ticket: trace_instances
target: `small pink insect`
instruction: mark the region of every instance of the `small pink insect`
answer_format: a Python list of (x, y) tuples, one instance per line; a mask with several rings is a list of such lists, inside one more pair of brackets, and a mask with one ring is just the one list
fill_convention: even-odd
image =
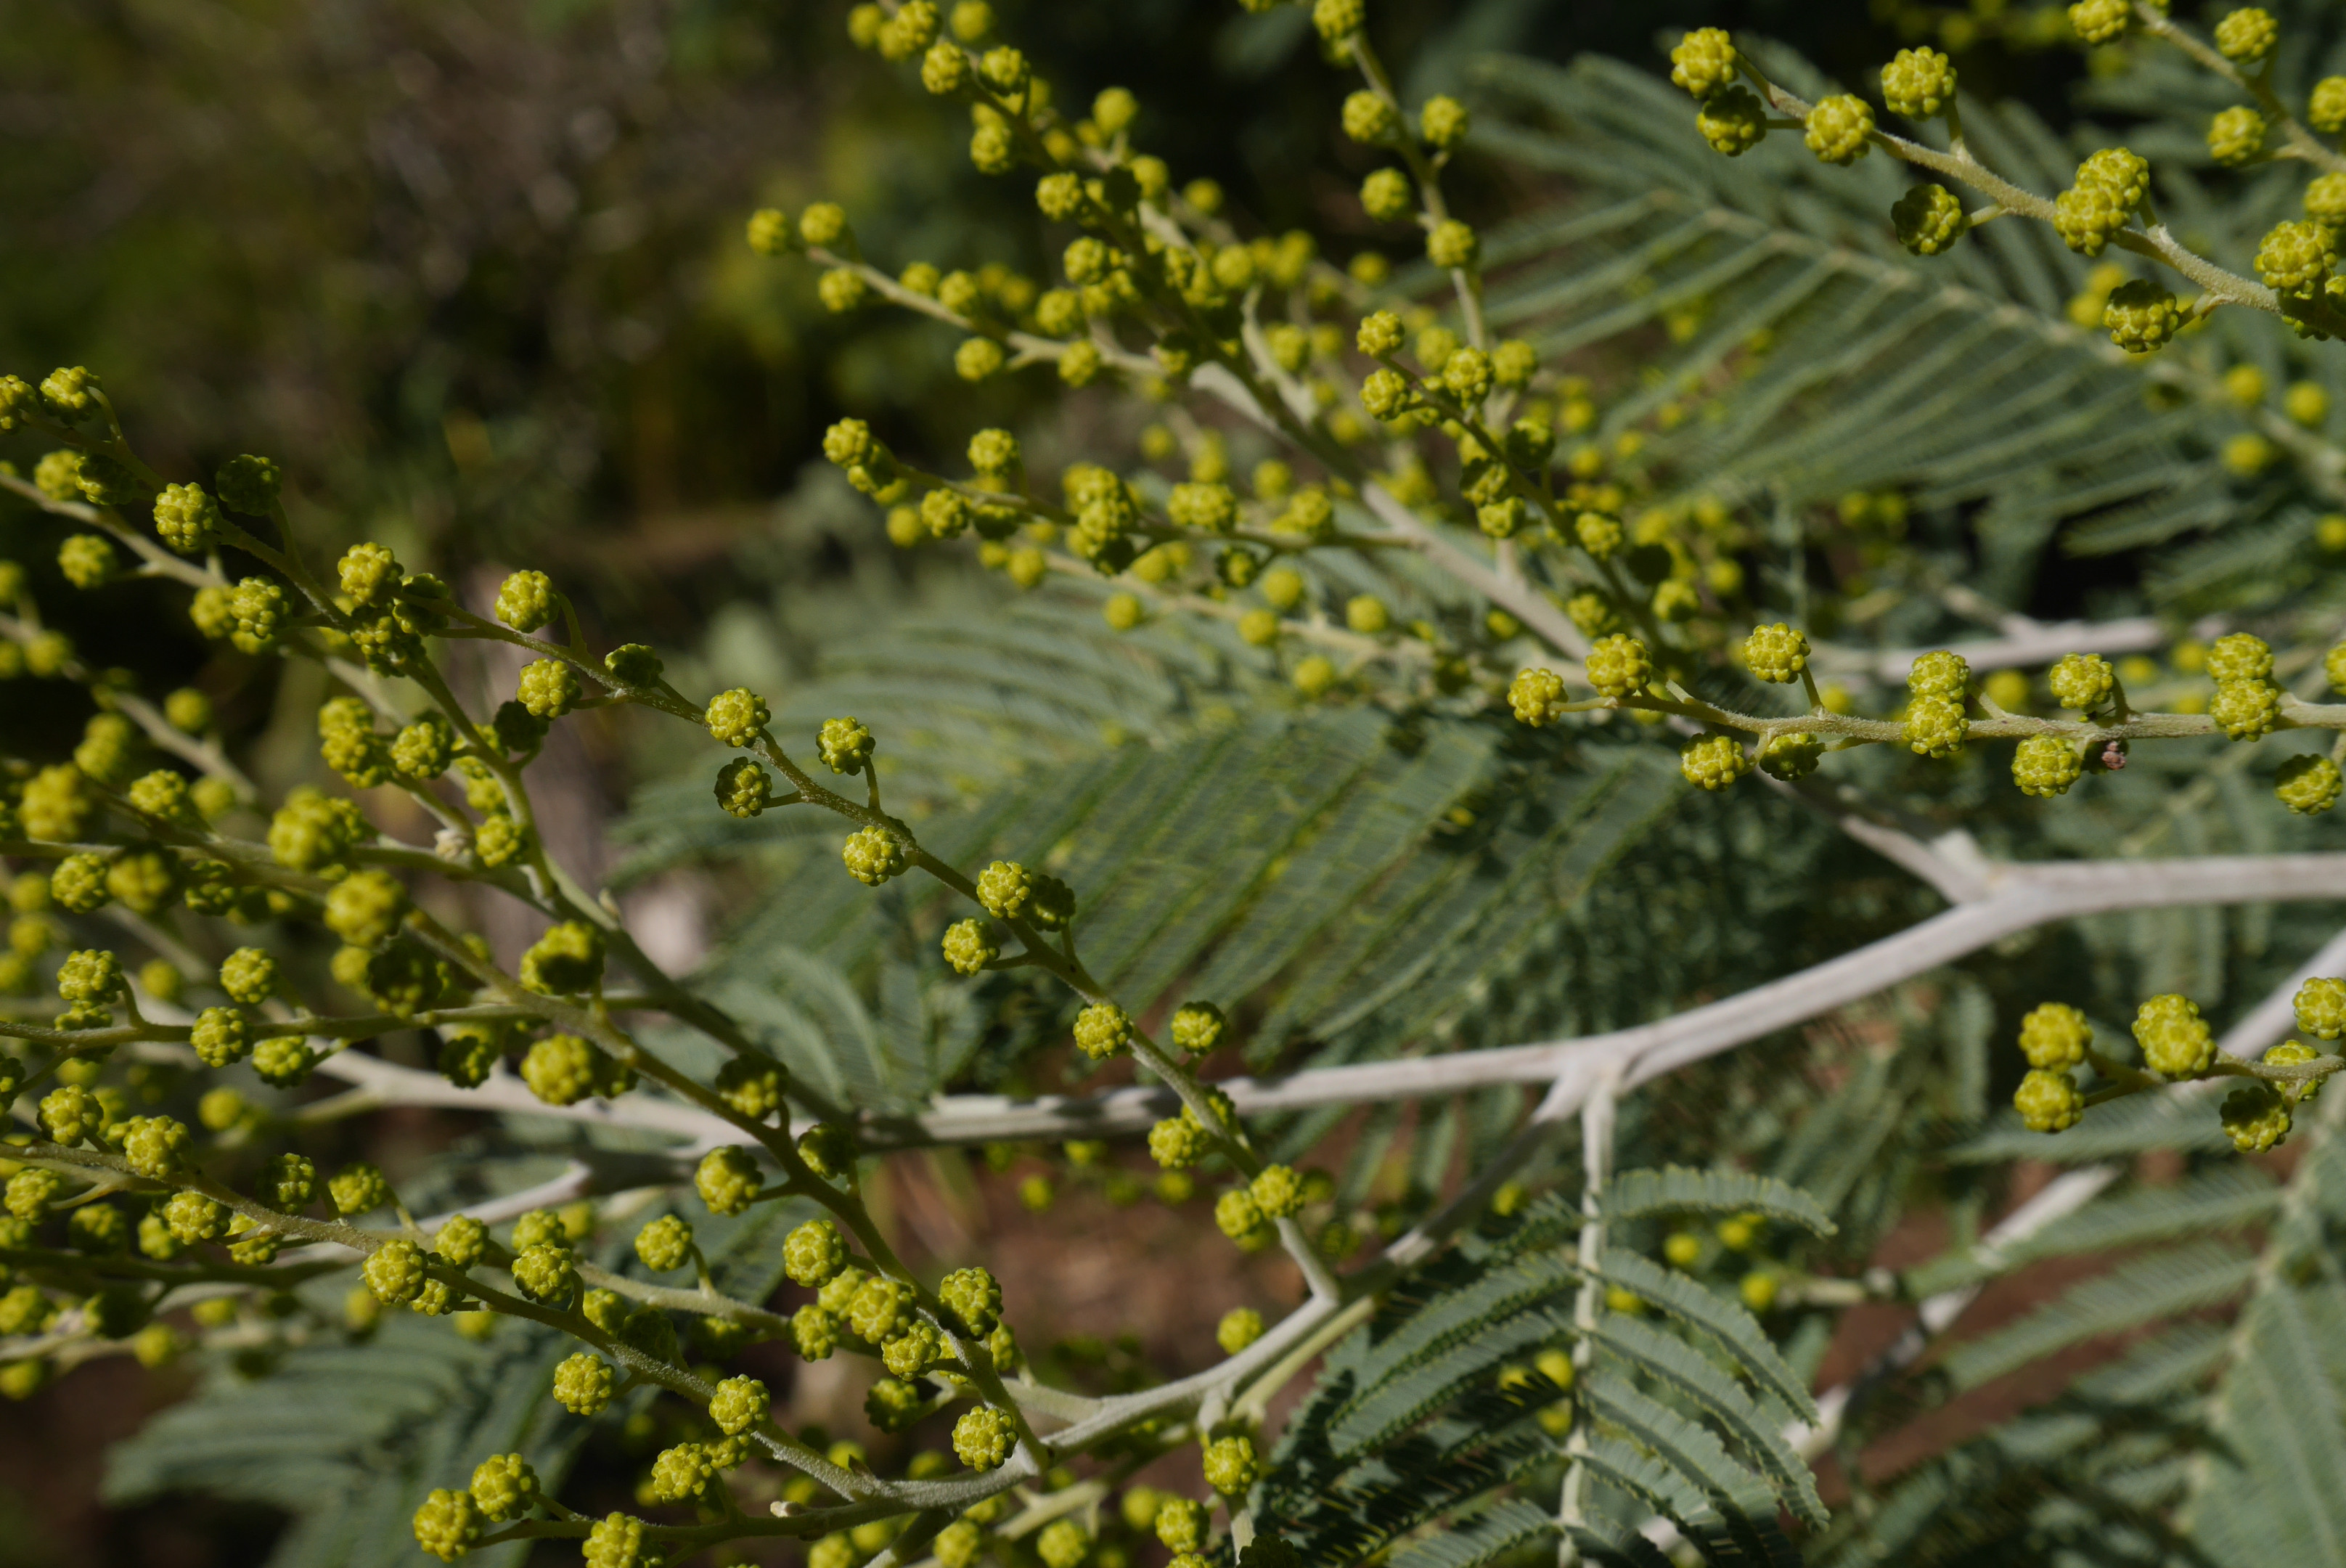
[(2105, 747), (2101, 759), (2103, 766), (2109, 770), (2121, 770), (2127, 764), (2127, 755), (2118, 740), (2111, 739)]

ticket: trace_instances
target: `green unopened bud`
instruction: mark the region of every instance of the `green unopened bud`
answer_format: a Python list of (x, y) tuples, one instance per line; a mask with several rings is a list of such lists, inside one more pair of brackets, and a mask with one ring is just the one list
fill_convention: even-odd
[(1426, 101), (1420, 112), (1421, 131), (1426, 142), (1441, 150), (1450, 150), (1464, 143), (1470, 130), (1470, 117), (1466, 108), (1455, 99), (1445, 96), (1438, 96)]
[(872, 733), (856, 718), (848, 717), (828, 720), (821, 726), (817, 738), (819, 753), (826, 767), (836, 774), (851, 774), (866, 769), (876, 745)]
[(575, 709), (584, 694), (577, 674), (565, 662), (549, 658), (534, 661), (522, 670), (516, 697), (533, 717), (548, 721), (563, 718)]
[(983, 1406), (962, 1414), (954, 1425), (952, 1440), (955, 1453), (969, 1469), (984, 1471), (998, 1469), (1006, 1461), (1015, 1438), (1010, 1421), (1000, 1410)]
[(849, 836), (842, 845), (842, 860), (852, 875), (865, 885), (876, 887), (903, 873), (911, 863), (903, 841), (888, 828), (868, 826)]
[(1027, 60), (1019, 50), (1005, 45), (987, 50), (979, 62), (980, 74), (987, 86), (998, 94), (1014, 95), (1025, 88), (1030, 78), (1030, 69)]
[(949, 964), (959, 973), (972, 975), (978, 973), (1000, 956), (1000, 948), (984, 921), (967, 917), (948, 927), (942, 940), (943, 953)]
[(752, 745), (771, 718), (765, 701), (745, 688), (733, 688), (714, 697), (705, 709), (704, 721), (712, 738), (726, 745), (745, 749)]
[(58, 994), (65, 1001), (102, 1003), (114, 999), (122, 989), (123, 976), (118, 958), (110, 951), (90, 950), (71, 952), (60, 967), (56, 983)]
[(524, 986), (541, 994), (566, 995), (588, 992), (599, 983), (605, 963), (605, 944), (601, 932), (592, 925), (576, 921), (560, 922), (549, 929), (524, 953), (518, 972)]
[(192, 1025), (190, 1045), (206, 1066), (219, 1068), (241, 1059), (250, 1048), (250, 1027), (243, 1016), (232, 1009), (217, 1007), (202, 1010)]
[(1849, 165), (1868, 153), (1874, 125), (1871, 105), (1851, 94), (1841, 94), (1825, 97), (1816, 104), (1808, 116), (1804, 138), (1809, 149), (1827, 164)]
[(780, 209), (768, 208), (754, 211), (746, 225), (746, 238), (750, 248), (761, 255), (775, 256), (784, 254), (793, 248), (793, 233), (786, 214)]
[(991, 1273), (983, 1268), (969, 1268), (953, 1271), (939, 1284), (939, 1297), (960, 1328), (973, 1337), (982, 1338), (993, 1332), (1001, 1321), (1002, 1303), (1000, 1287)]
[(1330, 46), (1343, 45), (1361, 30), (1365, 22), (1365, 0), (1314, 0), (1311, 10), (1314, 29)]
[(1225, 1497), (1244, 1493), (1260, 1475), (1260, 1469), (1253, 1442), (1246, 1436), (1239, 1435), (1214, 1440), (1205, 1446), (1202, 1463), (1204, 1478), (1209, 1487)]
[(693, 1234), (690, 1225), (677, 1215), (663, 1215), (638, 1230), (634, 1245), (638, 1256), (646, 1267), (656, 1272), (668, 1272), (683, 1267), (692, 1257)]
[(360, 1163), (345, 1167), (328, 1181), (328, 1195), (338, 1215), (345, 1217), (362, 1215), (386, 1206), (391, 1202), (391, 1188), (382, 1172), (372, 1164)]
[(1710, 98), (1734, 80), (1737, 69), (1736, 54), (1729, 33), (1718, 28), (1703, 28), (1688, 33), (1670, 53), (1672, 63), (1670, 79), (1698, 100)]
[(2205, 142), (2215, 161), (2229, 167), (2239, 167), (2253, 160), (2263, 151), (2270, 127), (2264, 117), (2256, 110), (2242, 105), (2221, 111), (2211, 118)]
[(821, 1287), (837, 1276), (846, 1265), (846, 1245), (835, 1224), (826, 1218), (807, 1221), (791, 1231), (785, 1239), (783, 1253), (784, 1270), (794, 1282), (811, 1288)]
[(58, 568), (70, 585), (85, 590), (97, 588), (110, 580), (117, 572), (118, 563), (113, 543), (103, 535), (83, 534), (70, 536), (61, 544), (58, 555)]
[(236, 950), (222, 962), (219, 972), (219, 984), (233, 1001), (258, 1007), (274, 993), (279, 979), (276, 959), (263, 949), (248, 947)]
[(42, 412), (40, 398), (32, 385), (16, 374), (0, 375), (0, 433), (10, 432), (21, 427)]
[(1124, 87), (1108, 87), (1096, 95), (1093, 106), (1093, 119), (1102, 131), (1110, 136), (1117, 135), (1129, 127), (1138, 114), (1138, 104), (1134, 95)]
[(434, 1238), (434, 1248), (451, 1266), (460, 1268), (469, 1268), (479, 1261), (484, 1254), (487, 1239), (487, 1227), (469, 1216), (456, 1215), (444, 1223)]
[(606, 672), (619, 684), (630, 687), (648, 687), (658, 682), (664, 665), (655, 651), (647, 645), (630, 643), (615, 648), (606, 655), (604, 662)]
[(265, 457), (248, 454), (230, 459), (215, 474), (215, 489), (220, 504), (234, 512), (259, 516), (269, 516), (276, 505), (281, 484), (281, 471), (276, 463)]
[(153, 515), (158, 535), (168, 547), (181, 555), (197, 555), (208, 548), (215, 538), (223, 520), (210, 495), (196, 484), (167, 485), (154, 502)]
[(1426, 257), (1435, 267), (1454, 270), (1474, 269), (1479, 257), (1479, 239), (1473, 228), (1459, 219), (1449, 219), (1436, 225), (1429, 233), (1426, 243)]
[(2242, 64), (2256, 64), (2270, 54), (2278, 40), (2278, 25), (2272, 15), (2262, 7), (2249, 6), (2230, 11), (2216, 25), (2213, 36), (2218, 50), (2229, 59)]
[(591, 1353), (580, 1352), (569, 1356), (556, 1368), (551, 1387), (555, 1399), (572, 1413), (586, 1416), (599, 1414), (608, 1404), (613, 1395), (616, 1381), (611, 1365)]
[(265, 1161), (256, 1185), (256, 1196), (267, 1207), (290, 1213), (306, 1207), (313, 1198), (317, 1186), (315, 1166), (308, 1158), (293, 1154), (280, 1154)]
[(1075, 1026), (1074, 1036), (1077, 1047), (1095, 1061), (1104, 1060), (1124, 1050), (1130, 1043), (1134, 1032), (1131, 1020), (1122, 1008), (1112, 1003), (1102, 1003), (1086, 1006), (1079, 1014)]
[(923, 60), (920, 77), (926, 91), (940, 97), (957, 94), (969, 84), (974, 73), (970, 57), (964, 50), (954, 44), (940, 42), (930, 46)]
[(1055, 221), (1073, 221), (1083, 214), (1086, 208), (1086, 199), (1080, 178), (1070, 172), (1063, 171), (1044, 176), (1037, 183), (1035, 193), (1036, 205), (1046, 217)]
[(811, 205), (802, 211), (799, 225), (800, 239), (806, 246), (834, 249), (844, 243), (852, 243), (852, 232), (843, 209), (836, 203), (821, 202)]
[(732, 1377), (719, 1383), (709, 1404), (710, 1418), (728, 1437), (737, 1437), (750, 1431), (766, 1421), (770, 1407), (770, 1397), (763, 1381), (746, 1377)]
[(1401, 170), (1388, 168), (1375, 170), (1364, 178), (1360, 190), (1360, 201), (1366, 215), (1377, 222), (1394, 222), (1408, 217), (1416, 205), (1416, 194), (1407, 176)]
[(1958, 76), (1947, 56), (1926, 47), (1901, 49), (1893, 60), (1882, 68), (1881, 80), (1885, 102), (1892, 112), (1916, 120), (1939, 115), (1953, 98)]
[(1194, 1056), (1211, 1053), (1220, 1043), (1228, 1024), (1220, 1009), (1210, 1002), (1192, 1001), (1178, 1008), (1170, 1021), (1169, 1033), (1172, 1043), (1178, 1049)]
[(1394, 138), (1400, 128), (1400, 115), (1387, 100), (1373, 91), (1362, 89), (1352, 92), (1343, 102), (1341, 117), (1345, 136), (1355, 141), (1370, 144), (1387, 143)]
[(324, 920), (329, 928), (349, 944), (371, 948), (380, 946), (393, 935), (411, 907), (405, 886), (385, 871), (369, 870), (357, 872), (337, 883), (325, 902)]
[(716, 778), (715, 796), (721, 809), (737, 818), (749, 819), (758, 816), (770, 804), (770, 777), (760, 765), (748, 758), (738, 758), (721, 766)]
[(811, 1126), (797, 1140), (797, 1148), (801, 1157), (816, 1175), (835, 1180), (852, 1171), (856, 1156), (856, 1146), (852, 1129), (839, 1122), (821, 1122)]
[(515, 630), (528, 635), (551, 623), (560, 613), (560, 599), (546, 574), (534, 571), (518, 571), (509, 575), (501, 586), (494, 607), (497, 618)]
[(1892, 227), (1902, 245), (1912, 254), (1927, 257), (1944, 253), (1969, 229), (1969, 218), (1959, 197), (1933, 182), (1912, 186), (1891, 209)]
[(99, 377), (83, 366), (55, 369), (40, 382), (39, 396), (44, 409), (56, 418), (69, 422), (97, 412), (102, 404), (103, 392)]
[(63, 858), (51, 872), (49, 881), (52, 901), (60, 909), (71, 913), (87, 914), (105, 906), (111, 896), (107, 888), (107, 863), (102, 856), (90, 853), (77, 853)]

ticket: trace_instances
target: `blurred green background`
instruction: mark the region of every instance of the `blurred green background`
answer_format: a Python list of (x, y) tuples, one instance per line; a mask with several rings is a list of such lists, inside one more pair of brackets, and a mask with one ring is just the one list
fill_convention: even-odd
[[(365, 535), (464, 585), (524, 565), (555, 574), (591, 624), (688, 653), (746, 614), (787, 657), (844, 603), (867, 603), (911, 575), (872, 515), (815, 461), (822, 425), (852, 409), (912, 455), (954, 449), (977, 423), (1102, 422), (1100, 409), (1052, 412), (1046, 372), (974, 391), (952, 376), (950, 333), (888, 313), (826, 317), (802, 264), (753, 258), (740, 235), (754, 205), (843, 201), (873, 259), (1040, 270), (1027, 181), (983, 178), (965, 159), (966, 117), (845, 40), (843, 5), (782, 0), (12, 0), (0, 48), (0, 368), (35, 379), (55, 363), (98, 370), (144, 453), (168, 475), (195, 477), (244, 450), (278, 457), (313, 555)], [(1339, 256), (1366, 241), (1354, 191), (1363, 161), (1335, 128), (1346, 81), (1321, 63), (1303, 9), (1251, 16), (1226, 0), (1003, 4), (1000, 20), (1071, 102), (1121, 84), (1142, 97), (1141, 140), (1184, 178), (1215, 177), (1244, 227), (1309, 227)], [(2083, 62), (2058, 37), (2059, 8), (1770, 0), (1378, 0), (1371, 34), (1414, 97), (1452, 86), (1475, 53), (1511, 49), (1558, 61), (1592, 48), (1658, 66), (1657, 28), (1716, 24), (1777, 35), (1850, 79), (1904, 42), (1953, 48), (1970, 91), (2024, 96), (2057, 122)], [(95, 1502), (100, 1450), (165, 1394), (128, 1369), (36, 1432), (0, 1420), (0, 1563), (233, 1564), (259, 1561), (276, 1525), (268, 1515), (187, 1501), (107, 1514)], [(77, 604), (53, 564), (63, 526), (20, 503), (0, 499), (0, 555), (25, 561), (53, 618), (154, 690), (201, 683), (276, 778), (312, 766), (311, 687), (280, 692), (278, 670), (197, 640), (170, 591), (122, 589)], [(59, 682), (0, 687), (11, 755), (62, 752), (87, 717), (80, 693)], [(616, 802), (641, 779), (618, 746), (592, 758), (594, 792)], [(1461, 201), (1474, 215), (1520, 196), (1470, 162)], [(39, 449), (9, 436), (0, 456), (27, 470)]]

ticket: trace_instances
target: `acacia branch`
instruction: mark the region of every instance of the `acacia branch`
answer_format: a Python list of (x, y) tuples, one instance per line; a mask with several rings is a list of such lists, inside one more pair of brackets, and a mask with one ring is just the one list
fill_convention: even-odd
[(2346, 158), (2314, 136), (2281, 101), (2270, 87), (2269, 71), (2248, 75), (2209, 45), (2172, 20), (2160, 7), (2136, 0), (2132, 7), (2136, 23), (2148, 33), (2175, 46), (2199, 66), (2257, 99), (2268, 121), (2276, 124), (2282, 132), (2290, 156), (2304, 159), (2329, 172), (2346, 172)]
[[(1984, 866), (1985, 895), (1809, 969), (1651, 1023), (1567, 1039), (1214, 1082), (1243, 1116), (1450, 1095), (1504, 1084), (1552, 1084), (1564, 1101), (1539, 1113), (1566, 1117), (1577, 1109), (1586, 1073), (1618, 1062), (1630, 1086), (1810, 1020), (2031, 928), (2080, 916), (2136, 909), (2277, 901), (2346, 901), (2346, 852)], [(1073, 1096), (948, 1095), (912, 1116), (865, 1118), (858, 1131), (862, 1146), (876, 1151), (1002, 1141), (1097, 1138), (1138, 1134), (1182, 1106), (1171, 1087), (1147, 1084)], [(479, 1089), (461, 1089), (437, 1075), (348, 1051), (318, 1064), (316, 1074), (363, 1084), (380, 1105), (422, 1104), (538, 1115), (668, 1133), (690, 1141), (674, 1158), (740, 1138), (739, 1125), (689, 1105), (638, 1092), (608, 1103), (555, 1108), (536, 1099), (518, 1080), (501, 1074)], [(2314, 962), (2346, 970), (2346, 948), (2327, 949)]]
[[(2271, 288), (2218, 267), (2177, 241), (2163, 224), (2149, 223), (2143, 229), (2121, 229), (2108, 243), (2167, 265), (2198, 286), (2212, 300), (2281, 315), (2283, 302)], [(2055, 217), (2055, 202), (2013, 184), (1978, 161), (1961, 143), (1949, 153), (1876, 127), (1866, 139), (1904, 161), (1960, 182), (1989, 197), (2003, 211), (2051, 224)], [(1815, 106), (1768, 80), (1747, 58), (1742, 63), (1775, 109), (1805, 123)], [(2319, 298), (2302, 304), (2303, 320), (2332, 334), (2346, 329), (2346, 321)]]
[[(1606, 1239), (1604, 1203), (1612, 1173), (1618, 1071), (1605, 1074), (1592, 1084), (1581, 1105), (1584, 1176), (1576, 1257), (1581, 1278), (1575, 1297), (1573, 1359), (1577, 1382), (1584, 1385), (1595, 1364), (1594, 1333), (1598, 1322), (1602, 1291), (1600, 1281)], [(1584, 1522), (1591, 1420), (1584, 1403), (1566, 1444), (1566, 1464), (1556, 1512), (1559, 1568), (1571, 1568), (1581, 1560), (1576, 1531)]]
[(2147, 653), (2164, 647), (2171, 633), (2154, 617), (2139, 616), (2102, 623), (2042, 623), (1997, 637), (1879, 652), (1820, 644), (1812, 647), (1811, 667), (1821, 671), (1846, 670), (1890, 686), (1903, 683), (1914, 658), (1930, 650), (1956, 653), (1974, 672), (2050, 664), (2070, 653), (2111, 654)]

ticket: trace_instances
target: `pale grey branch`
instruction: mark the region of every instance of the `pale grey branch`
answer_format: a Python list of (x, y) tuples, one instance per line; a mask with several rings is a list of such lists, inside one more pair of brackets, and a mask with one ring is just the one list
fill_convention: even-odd
[[(1582, 1083), (1575, 1069), (1617, 1062), (1628, 1086), (1808, 1021), (2025, 930), (2064, 919), (2117, 911), (2199, 904), (2346, 900), (2346, 853), (2002, 865), (1981, 862), (1989, 891), (1905, 931), (1790, 976), (1657, 1022), (1586, 1037), (1300, 1072), (1277, 1078), (1227, 1078), (1217, 1084), (1245, 1115), (1458, 1093), (1503, 1084)], [(1017, 1140), (1091, 1138), (1137, 1134), (1179, 1108), (1173, 1092), (1145, 1084), (1086, 1095), (947, 1095), (910, 1117), (872, 1119), (862, 1131), (873, 1149)], [(553, 1116), (667, 1132), (689, 1141), (678, 1156), (742, 1139), (739, 1128), (694, 1107), (638, 1093), (607, 1104), (556, 1108), (536, 1101), (518, 1080), (501, 1075), (479, 1090), (460, 1089), (434, 1074), (346, 1051), (321, 1063), (317, 1072), (364, 1085), (382, 1104), (424, 1104)], [(2314, 962), (2346, 970), (2346, 950), (2327, 950)], [(1576, 1111), (1576, 1099), (1555, 1114)]]

